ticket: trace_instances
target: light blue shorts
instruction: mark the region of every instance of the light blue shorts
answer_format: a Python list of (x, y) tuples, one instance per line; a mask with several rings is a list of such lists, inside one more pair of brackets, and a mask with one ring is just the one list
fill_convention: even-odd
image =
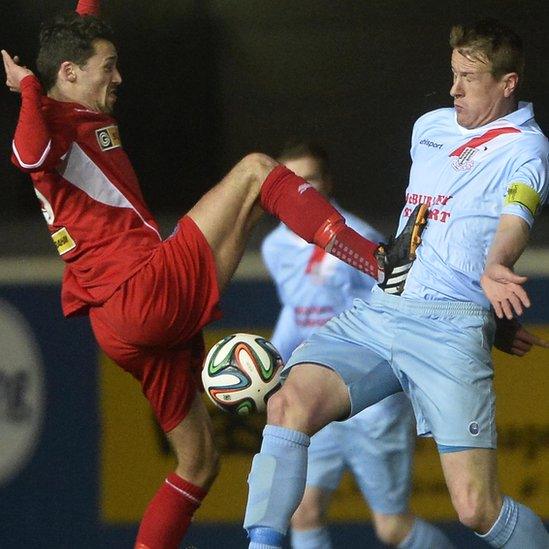
[(356, 299), (353, 308), (334, 318), (294, 351), (283, 372), (284, 377), (294, 365), (302, 363), (317, 363), (331, 368), (340, 375), (348, 387), (351, 403), (351, 416), (402, 387), (411, 400), (417, 422), (419, 435), (432, 435), (438, 445), (489, 448), (496, 447), (495, 406), (491, 352), (496, 323), (491, 312), (473, 303), (464, 302), (415, 300), (374, 291), (369, 304)]
[(399, 514), (407, 512), (408, 508), (411, 484), (411, 471), (415, 437), (413, 412), (409, 400), (404, 393), (400, 392), (385, 399), (343, 422), (333, 422), (312, 437), (308, 455), (307, 485), (331, 491), (336, 489), (345, 470), (349, 469), (369, 506), (375, 512), (383, 514)]

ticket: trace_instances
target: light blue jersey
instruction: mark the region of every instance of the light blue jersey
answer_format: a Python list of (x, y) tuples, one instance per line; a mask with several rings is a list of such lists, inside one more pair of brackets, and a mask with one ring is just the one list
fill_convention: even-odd
[(454, 108), (435, 110), (419, 118), (414, 127), (411, 146), (412, 166), (406, 196), (406, 205), (400, 217), (399, 233), (403, 228), (412, 209), (419, 203), (427, 203), (430, 209), (429, 218), (415, 262), (408, 276), (404, 293), (405, 297), (445, 300), (470, 301), (489, 309), (489, 303), (483, 293), (479, 283), (489, 249), (502, 213), (520, 216), (531, 226), (536, 212), (548, 196), (549, 150), (548, 142), (535, 121), (531, 104), (521, 103), (519, 109), (491, 123), (475, 129), (465, 129), (457, 124)]
[(283, 372), (284, 377), (295, 364), (311, 362), (325, 365), (338, 372), (349, 388), (352, 416), (394, 390), (394, 379), (388, 374), (392, 372), (412, 401), (420, 435), (433, 435), (442, 452), (461, 447), (496, 448), (495, 405), (491, 351), (494, 334), (494, 317), (479, 284), (487, 254), (502, 214), (517, 215), (530, 225), (548, 193), (549, 143), (534, 120), (532, 106), (523, 103), (518, 110), (479, 128), (468, 130), (457, 125), (454, 109), (440, 109), (422, 116), (414, 126), (411, 152), (413, 161), (405, 205), (399, 224), (399, 233), (417, 203), (429, 204), (429, 219), (402, 295), (390, 297), (375, 286), (369, 302), (356, 301), (354, 307), (332, 320), (293, 353)]
[[(263, 260), (276, 286), (282, 309), (271, 340), (280, 353), (285, 362), (295, 348), (328, 320), (351, 306), (354, 298), (361, 298), (367, 300), (375, 283), (374, 279), (302, 239), (287, 228), (284, 224), (281, 224), (264, 239), (261, 249)], [(382, 235), (355, 215), (343, 210), (333, 203), (345, 218), (348, 225), (371, 241), (378, 242), (384, 240)]]
[[(380, 513), (393, 514), (406, 512), (408, 506), (414, 437), (413, 433), (414, 421), (411, 406), (405, 394), (400, 391), (344, 422), (334, 422), (312, 437), (308, 458), (307, 484), (331, 491), (336, 489), (346, 468), (352, 471), (363, 494), (373, 510)], [(276, 285), (282, 308), (271, 340), (286, 361), (297, 346), (315, 332), (330, 319), (351, 306), (354, 298), (368, 299), (376, 281), (297, 236), (281, 223), (263, 242), (262, 253), (264, 261)], [(365, 222), (335, 205), (352, 228), (372, 241), (381, 242), (384, 237)]]

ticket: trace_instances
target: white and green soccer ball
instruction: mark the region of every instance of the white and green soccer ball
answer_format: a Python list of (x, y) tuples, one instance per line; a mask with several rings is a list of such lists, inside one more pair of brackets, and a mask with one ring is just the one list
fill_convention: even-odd
[(206, 357), (202, 371), (202, 381), (206, 392), (214, 404), (223, 410), (235, 414), (245, 416), (266, 410), (266, 401), (280, 387), (280, 373), (283, 363), (279, 353), (271, 343), (262, 336), (245, 333), (236, 333), (224, 338), (212, 347)]

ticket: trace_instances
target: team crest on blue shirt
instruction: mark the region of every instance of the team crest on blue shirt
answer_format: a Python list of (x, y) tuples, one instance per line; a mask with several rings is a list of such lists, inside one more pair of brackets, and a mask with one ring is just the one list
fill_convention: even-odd
[(452, 161), (452, 167), (457, 171), (469, 171), (473, 168), (475, 164), (473, 159), (475, 155), (479, 152), (478, 149), (470, 147), (466, 147), (457, 158)]

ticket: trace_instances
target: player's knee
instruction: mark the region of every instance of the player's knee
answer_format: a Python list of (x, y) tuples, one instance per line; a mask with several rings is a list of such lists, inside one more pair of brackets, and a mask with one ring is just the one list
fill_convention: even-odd
[(318, 503), (308, 500), (304, 498), (295, 512), (291, 520), (292, 528), (299, 530), (307, 530), (319, 528), (323, 525), (323, 519), (321, 507)]
[(296, 392), (290, 385), (285, 385), (271, 396), (267, 403), (267, 423), (286, 427), (290, 427), (293, 413), (297, 411), (294, 406), (299, 405), (296, 401)]
[(460, 522), (465, 526), (476, 531), (482, 530), (483, 518), (482, 508), (473, 504), (469, 503), (468, 505), (462, 505), (456, 508)]
[(498, 509), (497, 502), (487, 496), (480, 491), (472, 489), (468, 489), (452, 496), (452, 501), (461, 523), (469, 528), (479, 532), (486, 531), (490, 528), (494, 521), (494, 515), (497, 519)]
[(377, 538), (383, 543), (387, 545), (395, 547), (399, 545), (404, 538), (402, 535), (401, 530), (394, 524), (387, 524), (377, 525), (377, 523), (375, 529)]
[(271, 396), (267, 404), (267, 420), (269, 424), (277, 425), (301, 431), (311, 435), (315, 432), (314, 423), (314, 412), (315, 408), (314, 403), (307, 397), (306, 392), (299, 384), (286, 382), (280, 390)]
[(380, 541), (387, 545), (394, 546), (398, 546), (406, 537), (409, 533), (413, 525), (413, 519), (407, 515), (377, 515), (374, 522), (376, 535)]
[(261, 185), (268, 175), (277, 164), (275, 160), (264, 154), (260, 153), (250, 153), (241, 159), (235, 167), (236, 176), (235, 181), (240, 185), (245, 185), (248, 191), (256, 196), (259, 196)]

